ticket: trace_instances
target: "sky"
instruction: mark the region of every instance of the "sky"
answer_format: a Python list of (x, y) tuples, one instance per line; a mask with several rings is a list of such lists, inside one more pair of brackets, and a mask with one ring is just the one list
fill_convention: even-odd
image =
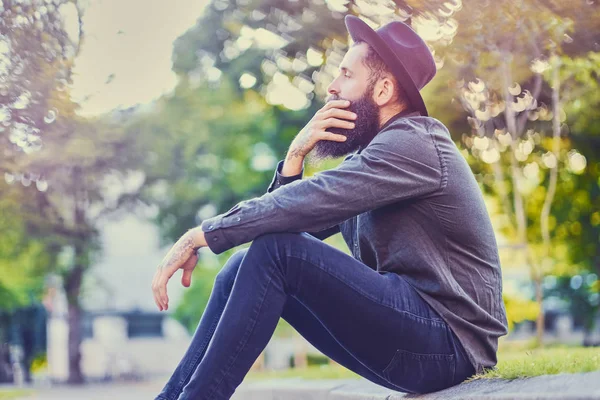
[(171, 57), (173, 41), (194, 25), (201, 14), (208, 0), (89, 0), (83, 18), (85, 39), (81, 52), (75, 63), (72, 92), (74, 100), (81, 103), (81, 115), (97, 115), (111, 110), (117, 107), (128, 107), (138, 103), (147, 103), (173, 89), (176, 83), (176, 76), (171, 70)]

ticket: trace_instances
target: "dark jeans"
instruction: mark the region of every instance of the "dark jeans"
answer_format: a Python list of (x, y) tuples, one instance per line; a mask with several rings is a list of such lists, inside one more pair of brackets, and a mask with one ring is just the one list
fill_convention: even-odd
[(230, 398), (270, 339), (280, 317), (286, 320), (305, 338), (323, 353), (340, 364), (373, 382), (390, 389), (412, 393), (432, 392), (457, 384), (473, 374), (474, 370), (456, 336), (439, 316), (399, 274), (375, 271), (353, 257), (306, 233), (271, 233), (256, 237), (250, 246), (233, 254), (216, 277), (211, 297), (190, 345), (182, 360), (156, 400), (175, 400), (226, 399)]

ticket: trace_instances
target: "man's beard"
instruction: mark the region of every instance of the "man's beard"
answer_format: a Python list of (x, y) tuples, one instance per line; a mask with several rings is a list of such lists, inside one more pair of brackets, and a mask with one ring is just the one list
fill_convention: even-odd
[[(354, 121), (348, 120), (355, 123), (355, 127), (351, 129), (332, 127), (327, 128), (326, 131), (336, 134), (340, 134), (346, 136), (347, 140), (343, 142), (328, 140), (321, 140), (316, 143), (314, 149), (307, 155), (307, 162), (312, 165), (319, 165), (321, 161), (325, 159), (342, 157), (359, 149), (364, 149), (378, 133), (379, 129), (379, 108), (373, 100), (371, 96), (373, 91), (370, 85), (361, 97), (357, 101), (352, 101), (350, 105), (342, 109), (356, 113), (357, 117)], [(334, 100), (347, 100), (333, 94), (328, 100), (328, 102)]]

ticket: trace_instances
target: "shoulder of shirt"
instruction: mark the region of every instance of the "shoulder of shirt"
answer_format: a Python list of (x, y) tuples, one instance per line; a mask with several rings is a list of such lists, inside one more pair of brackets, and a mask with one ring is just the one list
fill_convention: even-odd
[(375, 136), (370, 144), (383, 144), (395, 147), (399, 145), (404, 145), (401, 147), (406, 147), (406, 141), (426, 142), (430, 142), (427, 136), (437, 131), (447, 131), (446, 127), (438, 120), (432, 117), (426, 116), (411, 116), (409, 117), (399, 118), (383, 129)]

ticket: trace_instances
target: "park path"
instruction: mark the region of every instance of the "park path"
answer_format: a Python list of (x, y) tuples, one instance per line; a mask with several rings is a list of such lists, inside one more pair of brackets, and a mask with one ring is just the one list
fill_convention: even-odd
[(14, 400), (153, 400), (160, 391), (168, 378), (139, 382), (125, 382), (88, 384), (80, 387), (56, 386), (48, 388), (36, 387), (31, 395), (20, 397)]

